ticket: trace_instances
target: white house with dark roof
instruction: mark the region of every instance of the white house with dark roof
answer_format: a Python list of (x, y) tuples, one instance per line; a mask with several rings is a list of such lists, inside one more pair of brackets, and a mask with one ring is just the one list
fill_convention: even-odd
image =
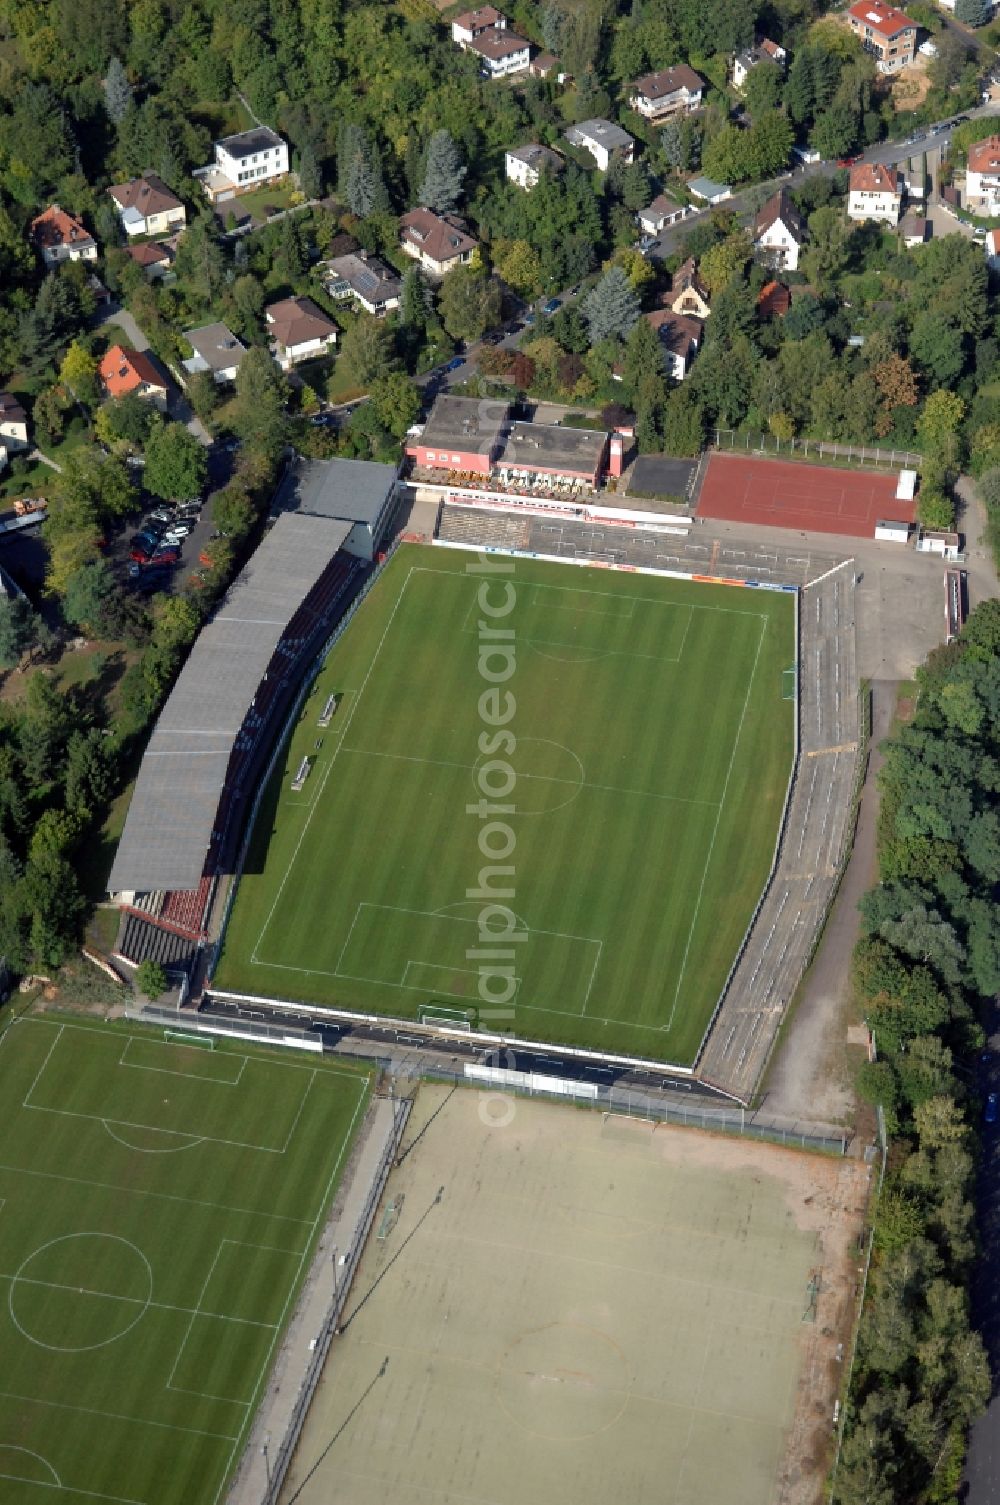
[(293, 296), (280, 301), (265, 308), (265, 317), (273, 355), (280, 367), (287, 370), (304, 361), (315, 359), (328, 353), (336, 343), (338, 331), (335, 323), (309, 297)]
[(274, 131), (262, 125), (247, 131), (237, 133), (214, 143), (214, 162), (194, 171), (192, 176), (200, 181), (205, 192), (213, 203), (224, 202), (238, 195), (286, 177), (289, 171), (288, 144)]
[(628, 165), (634, 160), (635, 142), (631, 135), (618, 125), (603, 119), (592, 119), (570, 127), (565, 133), (566, 140), (590, 154), (601, 171), (607, 171), (612, 157), (619, 157)]
[(776, 270), (797, 270), (800, 252), (806, 239), (806, 230), (804, 221), (785, 190), (781, 190), (767, 201), (756, 216), (753, 232), (754, 247), (761, 260)]
[(640, 78), (633, 84), (629, 102), (631, 107), (648, 120), (659, 121), (676, 115), (690, 113), (700, 107), (705, 83), (698, 74), (686, 64), (681, 65), (653, 72)]
[(147, 173), (140, 177), (109, 188), (108, 192), (116, 206), (122, 226), (128, 236), (168, 234), (186, 224), (186, 211), (183, 204), (155, 173)]
[(647, 208), (639, 211), (636, 217), (640, 229), (646, 234), (657, 235), (665, 228), (679, 222), (689, 214), (694, 212), (692, 206), (682, 203), (665, 192), (661, 192)]
[(489, 28), (473, 38), (466, 49), (479, 57), (481, 75), (491, 79), (501, 78), (528, 71), (531, 49), (527, 40), (508, 29)]
[(454, 19), (451, 24), (452, 40), (464, 50), (478, 37), (491, 30), (502, 30), (507, 28), (507, 18), (492, 6), (487, 5), (463, 13)]
[(742, 90), (750, 73), (759, 66), (774, 67), (779, 66), (774, 58), (764, 51), (763, 48), (753, 47), (744, 50), (736, 55), (733, 62), (732, 71), (732, 83), (735, 88)]
[(5, 467), (12, 455), (29, 448), (28, 425), (27, 415), (19, 400), (9, 393), (0, 392), (0, 469)]
[(359, 250), (319, 263), (316, 268), (328, 296), (337, 300), (349, 299), (360, 304), (368, 313), (380, 317), (400, 306), (402, 284), (400, 278), (376, 257), (363, 250)]
[(235, 382), (238, 369), (243, 358), (247, 353), (247, 348), (224, 323), (215, 323), (184, 330), (183, 338), (192, 346), (194, 356), (182, 362), (184, 369), (190, 374), (209, 371), (217, 385), (221, 385)]
[(508, 150), (505, 154), (505, 171), (507, 179), (527, 191), (536, 186), (543, 171), (555, 174), (564, 168), (563, 158), (551, 148), (535, 143), (530, 143), (521, 147)]

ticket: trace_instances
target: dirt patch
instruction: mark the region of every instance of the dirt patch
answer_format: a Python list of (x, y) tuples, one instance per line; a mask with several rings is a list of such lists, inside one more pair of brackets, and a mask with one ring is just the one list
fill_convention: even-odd
[(911, 66), (901, 69), (893, 78), (890, 87), (890, 97), (894, 111), (898, 113), (917, 110), (922, 105), (932, 86), (927, 67), (928, 60), (920, 55)]
[(460, 1497), (469, 1505), (604, 1505), (613, 1494), (664, 1496), (679, 1505), (816, 1505), (821, 1498), (836, 1399), (854, 1311), (855, 1252), (868, 1195), (869, 1171), (856, 1160), (819, 1157), (784, 1148), (487, 1093), (425, 1085), (418, 1092), (400, 1159), (384, 1193), (397, 1221), (380, 1211), (367, 1247), (282, 1496), (287, 1503), (369, 1505), (401, 1497), (438, 1505)]

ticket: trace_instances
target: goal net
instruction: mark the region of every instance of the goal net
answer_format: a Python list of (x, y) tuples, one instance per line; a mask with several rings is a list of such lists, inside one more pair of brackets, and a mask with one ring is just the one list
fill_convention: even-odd
[(165, 1028), (163, 1034), (164, 1040), (168, 1042), (187, 1044), (209, 1050), (214, 1050), (216, 1046), (216, 1040), (212, 1035), (182, 1031), (169, 1028)]
[(421, 1006), (418, 1012), (419, 1022), (423, 1024), (437, 1024), (470, 1031), (476, 1022), (477, 1012), (475, 1008), (463, 1009), (432, 1004)]

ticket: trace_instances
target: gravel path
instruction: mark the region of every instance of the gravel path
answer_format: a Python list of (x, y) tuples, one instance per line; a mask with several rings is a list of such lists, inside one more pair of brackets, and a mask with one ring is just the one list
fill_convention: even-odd
[(895, 703), (896, 685), (882, 680), (873, 684), (873, 723), (872, 744), (853, 852), (814, 962), (804, 980), (793, 1019), (771, 1067), (766, 1086), (764, 1104), (769, 1112), (844, 1122), (851, 1114), (854, 1097), (850, 1081), (845, 1079), (843, 1048), (847, 1029), (848, 975), (851, 953), (860, 932), (859, 900), (875, 878), (875, 840), (878, 806), (875, 779), (882, 762), (879, 745), (888, 734)]

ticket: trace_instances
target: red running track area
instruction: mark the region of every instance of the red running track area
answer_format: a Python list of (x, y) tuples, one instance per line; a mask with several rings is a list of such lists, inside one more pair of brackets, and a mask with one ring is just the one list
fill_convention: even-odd
[(709, 458), (696, 512), (702, 517), (807, 531), (873, 538), (876, 520), (915, 521), (915, 504), (894, 499), (898, 476), (754, 458), (750, 456), (714, 454)]

